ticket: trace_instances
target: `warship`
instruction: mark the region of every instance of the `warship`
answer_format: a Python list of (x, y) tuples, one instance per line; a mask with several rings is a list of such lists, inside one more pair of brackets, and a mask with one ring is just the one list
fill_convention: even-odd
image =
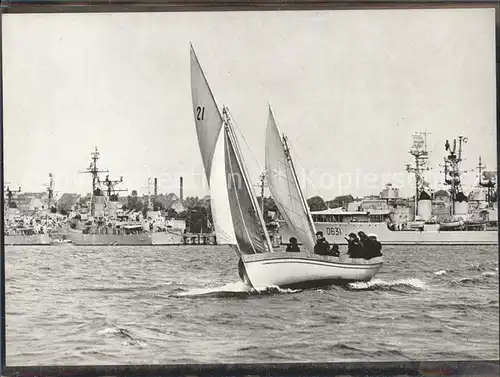
[[(91, 162), (88, 168), (80, 173), (89, 173), (92, 178), (92, 188), (90, 202), (90, 210), (86, 213), (80, 212), (73, 217), (73, 221), (67, 231), (67, 236), (73, 244), (85, 246), (94, 245), (106, 246), (125, 245), (178, 245), (183, 243), (183, 233), (186, 225), (181, 221), (168, 220), (161, 215), (160, 211), (156, 210), (153, 198), (148, 188), (148, 210), (145, 217), (141, 212), (130, 210), (124, 211), (119, 201), (119, 192), (128, 191), (117, 186), (124, 181), (122, 176), (117, 180), (110, 179), (108, 174), (102, 181), (99, 174), (110, 172), (106, 170), (100, 170), (97, 165), (100, 155), (96, 146), (95, 151), (91, 153)], [(157, 191), (157, 182), (155, 178), (155, 198)], [(151, 177), (148, 181), (148, 187), (151, 187)]]
[[(479, 182), (469, 196), (465, 195), (462, 185), (460, 164), (463, 159), (463, 147), (467, 142), (467, 137), (458, 136), (458, 150), (456, 138), (451, 144), (446, 140), (445, 147), (446, 155), (444, 159), (444, 182), (449, 192), (443, 197), (438, 197), (432, 192), (423, 174), (429, 169), (427, 165), (428, 153), (426, 143), (426, 133), (416, 133), (413, 138), (413, 145), (409, 152), (414, 158), (416, 164), (406, 166), (408, 172), (415, 174), (415, 197), (405, 200), (398, 197), (398, 190), (389, 183), (378, 198), (371, 198), (358, 202), (350, 203), (348, 208), (331, 208), (321, 211), (312, 211), (311, 213), (316, 229), (323, 232), (330, 243), (347, 244), (346, 237), (351, 233), (363, 232), (377, 235), (379, 241), (385, 245), (498, 245), (498, 236), (496, 182), (496, 172), (486, 170), (479, 157)], [(283, 221), (278, 231), (281, 238), (281, 243), (286, 244), (292, 235)]]
[(51, 245), (54, 239), (59, 240), (60, 231), (62, 227), (62, 216), (52, 212), (54, 201), (54, 177), (52, 173), (49, 173), (49, 183), (47, 186), (47, 199), (41, 208), (25, 211), (21, 211), (18, 207), (18, 198), (21, 192), (21, 186), (16, 191), (12, 191), (8, 185), (4, 190), (5, 198), (5, 203), (4, 214), (5, 218), (4, 227), (4, 244), (11, 246), (34, 245)]

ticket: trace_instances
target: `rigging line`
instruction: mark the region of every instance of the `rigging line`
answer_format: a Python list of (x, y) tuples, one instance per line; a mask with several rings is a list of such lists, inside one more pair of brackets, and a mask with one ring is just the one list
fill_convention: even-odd
[(232, 145), (236, 152), (236, 158), (238, 159), (238, 163), (243, 174), (243, 178), (246, 183), (248, 193), (249, 193), (252, 204), (257, 214), (257, 218), (260, 222), (260, 226), (264, 234), (270, 252), (273, 252), (272, 244), (265, 226), (265, 222), (259, 206), (257, 200), (254, 189), (251, 185), (250, 179), (248, 175), (248, 170), (244, 161), (241, 150), (236, 135), (233, 130), (232, 124), (232, 120), (226, 109), (226, 120), (228, 135), (234, 140)]
[(245, 137), (232, 114), (229, 108), (225, 107), (227, 112), (229, 115), (231, 119), (231, 123), (235, 126), (234, 129), (236, 129), (243, 140), (253, 159), (257, 164), (259, 168), (260, 172), (265, 170), (260, 163), (254, 154), (247, 141)]
[[(257, 253), (256, 249), (254, 245), (253, 240), (249, 233), (246, 221), (243, 215), (239, 198), (237, 194), (234, 196), (236, 200), (238, 209), (240, 216), (242, 222), (250, 245), (255, 255)], [(232, 164), (230, 156), (227, 160), (229, 163), (229, 167), (231, 178), (233, 190), (237, 187), (234, 177), (234, 170)], [(227, 144), (225, 142), (226, 152), (229, 156), (230, 151), (229, 150), (230, 147), (232, 150), (234, 155), (236, 156), (236, 153), (232, 144), (231, 143), (229, 135), (227, 135), (227, 130), (223, 130), (225, 131), (227, 136)], [(241, 171), (241, 167), (238, 167), (240, 171)], [(236, 161), (237, 165), (238, 163), (237, 159)], [(239, 243), (238, 246), (239, 248)]]
[(307, 196), (307, 182), (310, 182), (316, 193), (320, 193), (314, 182), (310, 177), (308, 173), (308, 169), (307, 168), (298, 155), (295, 150), (292, 143), (287, 144), (292, 151), (293, 151), (294, 155), (294, 160), (298, 160), (300, 164), (304, 170), (306, 174), (305, 190), (306, 198)]

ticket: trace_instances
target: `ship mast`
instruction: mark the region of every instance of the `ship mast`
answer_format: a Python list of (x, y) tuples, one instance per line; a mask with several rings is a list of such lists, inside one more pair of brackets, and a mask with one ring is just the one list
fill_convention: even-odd
[(260, 182), (259, 183), (259, 184), (255, 186), (260, 187), (261, 207), (261, 211), (264, 216), (264, 196), (266, 184), (266, 172), (263, 172), (259, 177)]
[(118, 191), (119, 192), (124, 192), (128, 190), (126, 189), (117, 189), (116, 186), (121, 183), (123, 182), (123, 176), (122, 176), (117, 180), (113, 180), (109, 179), (109, 175), (106, 175), (106, 177), (104, 181), (104, 185), (108, 188), (107, 189), (108, 200), (115, 201), (116, 198), (112, 196), (117, 196)]
[[(15, 195), (15, 193), (20, 193), (21, 191), (21, 187), (19, 187), (17, 191), (12, 191), (8, 185), (5, 189), (4, 187), (4, 193), (7, 198), (7, 208), (10, 208), (13, 201), (13, 199)], [(6, 182), (6, 184), (9, 184), (9, 182)]]
[(147, 192), (148, 199), (147, 210), (150, 211), (154, 211), (155, 208), (153, 207), (155, 206), (154, 199), (155, 199), (152, 194), (153, 179), (152, 177), (148, 177), (148, 182), (147, 186), (141, 188), (147, 188), (148, 191)]
[(428, 132), (418, 132), (413, 135), (413, 144), (409, 151), (410, 154), (414, 157), (415, 161), (414, 167), (407, 163), (406, 168), (407, 172), (415, 174), (415, 196), (414, 215), (416, 219), (418, 212), (418, 201), (419, 195), (424, 189), (424, 183), (425, 181), (423, 177), (423, 172), (430, 170), (427, 166), (428, 155), (427, 146), (427, 135), (431, 133)]
[[(479, 159), (479, 163), (477, 167), (478, 168), (479, 182), (479, 186), (486, 188), (487, 188), (487, 201), (488, 205), (490, 205), (492, 200), (493, 194), (493, 189), (495, 186), (495, 184), (491, 178), (491, 174), (487, 174), (490, 172), (485, 171), (486, 165), (482, 163), (482, 160), (480, 155)], [(482, 181), (483, 175), (484, 174), (485, 175), (484, 179), (486, 180)]]
[(154, 206), (152, 192), (153, 179), (150, 176), (148, 179), (148, 208), (151, 212), (152, 211), (154, 210)]
[(482, 159), (480, 155), (479, 158), (479, 162), (477, 167), (478, 169), (478, 183), (481, 187), (483, 185), (482, 180), (482, 173), (483, 171), (486, 167), (487, 166), (482, 163)]
[(118, 200), (118, 192), (124, 192), (128, 190), (126, 189), (117, 189), (116, 186), (121, 183), (123, 182), (123, 176), (122, 176), (117, 180), (111, 180), (107, 174), (106, 177), (103, 183), (107, 187), (106, 191), (107, 195), (107, 211), (108, 217), (111, 213), (110, 207), (111, 208), (110, 202), (117, 202)]
[(446, 139), (445, 150), (450, 153), (444, 158), (445, 166), (445, 183), (450, 186), (449, 192), (450, 192), (452, 204), (451, 211), (451, 216), (455, 215), (455, 203), (457, 199), (464, 195), (461, 183), (461, 179), (460, 164), (462, 160), (462, 145), (467, 143), (467, 137), (459, 136), (458, 139), (458, 151), (456, 150), (457, 146), (457, 140), (453, 139), (453, 148)]
[(47, 204), (49, 212), (51, 208), (51, 205), (54, 193), (54, 185), (53, 174), (51, 173), (49, 173), (49, 184), (47, 188), (48, 196), (48, 202)]
[(79, 173), (88, 173), (92, 175), (92, 185), (91, 208), (91, 216), (94, 216), (95, 214), (94, 196), (102, 196), (101, 191), (97, 184), (100, 184), (99, 173), (108, 173), (108, 170), (99, 170), (97, 166), (97, 161), (100, 157), (100, 153), (98, 151), (96, 146), (95, 151), (91, 153), (91, 162), (87, 170)]

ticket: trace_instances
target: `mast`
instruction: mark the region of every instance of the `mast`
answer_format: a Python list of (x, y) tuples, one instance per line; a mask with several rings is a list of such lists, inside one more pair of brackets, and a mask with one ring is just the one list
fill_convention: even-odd
[(254, 193), (253, 188), (250, 183), (249, 175), (245, 164), (243, 160), (241, 150), (237, 139), (232, 128), (231, 121), (225, 106), (223, 108), (223, 120), (226, 130), (235, 149), (237, 158), (243, 175), (243, 179), (247, 188), (249, 192), (253, 207), (257, 214), (263, 230), (264, 234), (268, 247), (269, 252), (272, 252), (273, 250), (272, 244), (269, 237), (263, 216)]
[(467, 137), (459, 136), (458, 138), (459, 142), (458, 149), (458, 154), (456, 149), (457, 145), (456, 139), (453, 140), (453, 147), (451, 147), (449, 142), (450, 141), (446, 140), (445, 147), (445, 151), (449, 152), (448, 156), (444, 157), (445, 167), (445, 183), (451, 186), (449, 190), (451, 197), (452, 204), (451, 209), (451, 216), (455, 215), (455, 203), (459, 194), (463, 194), (463, 190), (461, 184), (461, 177), (460, 164), (462, 160), (462, 145), (467, 143)]
[(301, 200), (302, 205), (304, 210), (307, 215), (308, 220), (314, 237), (316, 233), (316, 229), (310, 213), (309, 207), (301, 189), (298, 179), (293, 161), (288, 144), (287, 137), (283, 134), (282, 138), (284, 151), (291, 168), (293, 174), (294, 180), (295, 185), (299, 193)]
[[(491, 178), (491, 174), (487, 174), (490, 172), (485, 171), (486, 165), (482, 163), (482, 160), (480, 155), (479, 159), (479, 163), (477, 167), (478, 168), (479, 180), (478, 184), (482, 187), (487, 188), (487, 201), (488, 205), (490, 205), (492, 200), (493, 193), (493, 189), (495, 185), (495, 184)], [(483, 173), (485, 176), (485, 181), (482, 181)]]
[(101, 158), (96, 145), (95, 151), (91, 153), (91, 162), (88, 168), (84, 171), (79, 173), (88, 173), (92, 175), (92, 181), (91, 204), (91, 216), (94, 216), (95, 214), (94, 196), (100, 196), (101, 194), (98, 184), (100, 184), (99, 173), (108, 173), (108, 170), (99, 170), (97, 166), (97, 160)]
[(263, 215), (265, 211), (264, 208), (264, 194), (265, 186), (266, 172), (264, 171), (259, 177), (260, 180), (260, 184), (256, 186), (259, 186), (261, 190), (260, 192), (261, 202), (261, 211)]
[(117, 189), (116, 186), (121, 183), (123, 182), (123, 176), (120, 176), (118, 180), (111, 180), (107, 174), (106, 177), (103, 183), (107, 188), (106, 192), (107, 190), (108, 199), (112, 201), (116, 201), (112, 197), (113, 195), (117, 195), (118, 192), (124, 192), (128, 190), (126, 189)]
[[(12, 191), (8, 185), (4, 190), (4, 192), (7, 197), (7, 208), (10, 208), (11, 204), (12, 204), (15, 193), (20, 193), (21, 191), (21, 187), (19, 187), (17, 191)], [(9, 184), (8, 182), (5, 183)]]
[(479, 163), (477, 167), (478, 169), (478, 182), (482, 187), (482, 172), (486, 167), (486, 165), (482, 164), (482, 160), (480, 155), (479, 157)]
[(147, 188), (148, 206), (147, 204), (148, 211), (153, 211), (153, 197), (151, 191), (153, 190), (151, 190), (153, 178), (152, 177), (148, 177), (148, 185), (141, 188)]
[(47, 189), (48, 195), (48, 210), (50, 211), (51, 206), (51, 202), (53, 198), (54, 186), (53, 174), (51, 173), (49, 173), (49, 185)]
[(415, 196), (414, 213), (415, 219), (418, 214), (418, 200), (420, 192), (424, 190), (423, 185), (424, 181), (423, 176), (424, 171), (431, 170), (426, 166), (428, 157), (427, 144), (427, 138), (428, 132), (418, 132), (413, 135), (413, 144), (409, 151), (410, 154), (414, 157), (415, 161), (414, 167), (407, 163), (406, 168), (407, 172), (415, 174)]

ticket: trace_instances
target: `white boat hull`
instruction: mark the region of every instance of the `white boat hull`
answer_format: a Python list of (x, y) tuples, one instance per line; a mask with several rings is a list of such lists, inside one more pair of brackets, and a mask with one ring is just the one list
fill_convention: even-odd
[(303, 252), (298, 253), (282, 252), (267, 253), (248, 255), (242, 255), (248, 280), (255, 289), (261, 289), (274, 286), (285, 288), (306, 288), (358, 281), (370, 281), (383, 265), (383, 257), (377, 257), (370, 260), (356, 259), (348, 259), (341, 262), (339, 258), (307, 254)]
[[(385, 222), (375, 223), (331, 223), (315, 222), (316, 230), (323, 232), (328, 242), (343, 245), (347, 244), (345, 237), (350, 233), (358, 233), (360, 230), (367, 234), (373, 233), (377, 235), (378, 239), (384, 246), (387, 245), (498, 245), (498, 232), (494, 230), (474, 231), (462, 230), (438, 231), (402, 230), (396, 231), (390, 230)], [(289, 232), (286, 225), (284, 223), (279, 229), (279, 234), (282, 238), (282, 243), (288, 243), (288, 239), (292, 236)]]

